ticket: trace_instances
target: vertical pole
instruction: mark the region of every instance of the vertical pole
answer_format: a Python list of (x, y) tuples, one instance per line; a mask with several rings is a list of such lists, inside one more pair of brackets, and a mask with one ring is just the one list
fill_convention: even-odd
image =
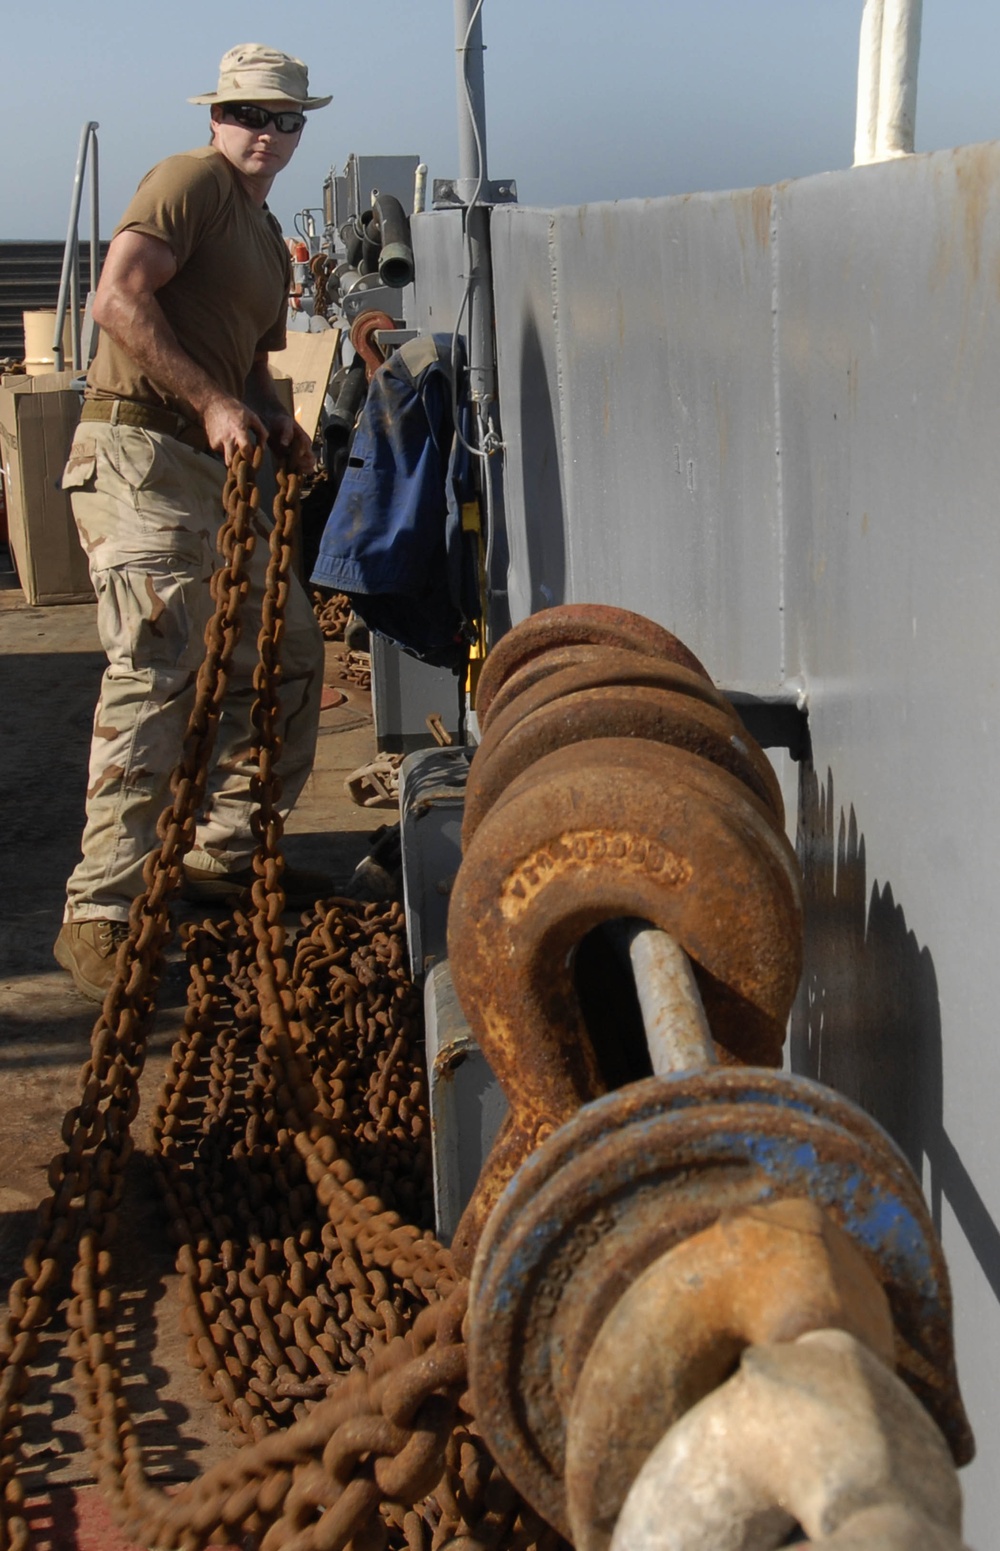
[(458, 95), (459, 167), (458, 192), (467, 207), (465, 216), (469, 325), (468, 367), (471, 399), (484, 410), (495, 399), (495, 370), (493, 336), (492, 283), (489, 238), (489, 209), (478, 201), (486, 187), (488, 172), (485, 119), (485, 98), (481, 14), (482, 0), (454, 0), (456, 43), (456, 75)]
[(90, 292), (95, 292), (99, 281), (100, 261), (99, 175), (98, 144), (95, 124), (90, 124), (91, 171), (90, 190), (91, 194), (90, 209)]
[(917, 83), (922, 17), (922, 0), (885, 0), (882, 36), (877, 152), (880, 160), (912, 154), (914, 148)]
[(923, 0), (865, 0), (861, 31), (854, 165), (862, 165), (912, 154), (914, 146), (917, 82)]
[(79, 344), (79, 282), (77, 236), (83, 183), (89, 145), (100, 125), (93, 121), (85, 124), (82, 130), (74, 178), (70, 212), (56, 312), (53, 345), (54, 364), (57, 371), (63, 369), (64, 359), (62, 332), (71, 290), (71, 275), (75, 275), (75, 296), (74, 315), (76, 319), (75, 342)]
[(865, 0), (860, 35), (854, 165), (867, 165), (875, 160), (877, 133), (881, 51), (884, 9), (884, 0)]
[(72, 364), (74, 371), (79, 371), (82, 364), (80, 311), (80, 278), (79, 269), (80, 259), (78, 234), (74, 230), (71, 249), (70, 298), (71, 320)]
[(476, 0), (454, 0), (459, 147), (459, 195), (466, 204), (474, 197), (480, 180), (484, 185), (488, 175), (485, 128), (484, 48), (482, 37), (481, 3)]

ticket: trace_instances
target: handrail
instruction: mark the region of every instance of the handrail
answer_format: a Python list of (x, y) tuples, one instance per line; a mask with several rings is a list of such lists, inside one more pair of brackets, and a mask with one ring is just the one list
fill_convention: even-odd
[(73, 369), (79, 371), (83, 367), (80, 313), (79, 258), (79, 219), (84, 177), (87, 167), (88, 153), (92, 144), (91, 177), (90, 291), (97, 289), (99, 266), (99, 206), (97, 121), (88, 121), (82, 129), (74, 178), (69, 220), (56, 311), (53, 350), (55, 370), (62, 370), (64, 365), (63, 328), (68, 306), (72, 308), (72, 329)]

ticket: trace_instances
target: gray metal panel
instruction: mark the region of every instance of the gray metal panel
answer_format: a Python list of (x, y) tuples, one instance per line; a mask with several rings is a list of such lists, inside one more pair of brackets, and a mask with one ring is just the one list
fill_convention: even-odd
[[(994, 1114), (1000, 1067), (991, 967), (1000, 908), (1000, 849), (991, 820), (1000, 770), (997, 580), (1000, 569), (1000, 441), (994, 424), (1000, 395), (1000, 147), (988, 145), (812, 179), (778, 189), (557, 211), (496, 210), (494, 256), (514, 618), (561, 597), (607, 599), (651, 614), (686, 638), (725, 686), (807, 692), (814, 761), (800, 767), (797, 822), (808, 894), (807, 972), (793, 1022), (792, 1063), (855, 1096), (891, 1129), (921, 1171), (952, 1267), (960, 1372), (983, 1458), (965, 1474), (968, 1544), (987, 1551), (1000, 1505), (992, 1445), (1000, 1376), (1000, 1163)], [(449, 272), (458, 306), (462, 263), (457, 228), (434, 227), (422, 306), (447, 313)], [(779, 764), (794, 826), (789, 760)]]
[(461, 210), (428, 211), (410, 219), (415, 269), (415, 303), (412, 315), (408, 312), (408, 323), (422, 332), (451, 332), (454, 328), (462, 296), (464, 265)]
[[(563, 586), (554, 600), (596, 600), (627, 605), (665, 623), (712, 663), (715, 674), (729, 682), (774, 687), (781, 679), (780, 535), (777, 515), (773, 352), (771, 195), (767, 189), (743, 193), (598, 205), (551, 212), (546, 254), (541, 252), (537, 228), (545, 213), (497, 209), (493, 217), (498, 318), (504, 317), (500, 395), (505, 437), (511, 441), (511, 400), (523, 420), (528, 348), (546, 369), (552, 426), (559, 430), (565, 556)], [(548, 447), (511, 452), (507, 504), (512, 551), (543, 527), (554, 544), (560, 523), (538, 494), (553, 490)], [(553, 340), (537, 345), (532, 330), (551, 331)], [(537, 399), (542, 387), (535, 376), (530, 393)]]
[(472, 752), (463, 746), (422, 750), (406, 756), (400, 768), (399, 791), (403, 883), (411, 977), (419, 985), (433, 964), (447, 956), (446, 927), (450, 891), (461, 860), (461, 834), (465, 786)]
[(378, 749), (387, 752), (409, 752), (434, 745), (437, 741), (427, 726), (427, 716), (440, 716), (445, 727), (453, 737), (457, 737), (460, 707), (460, 688), (458, 676), (449, 670), (433, 667), (404, 653), (382, 637), (373, 633), (371, 643), (373, 711)]
[(1000, 1382), (1000, 1163), (995, 1116), (1000, 1063), (992, 969), (1000, 907), (1000, 848), (994, 816), (1000, 764), (1000, 625), (998, 621), (1000, 443), (995, 422), (1000, 393), (1000, 146), (990, 144), (791, 185), (779, 194), (779, 319), (783, 488), (787, 541), (790, 659), (807, 678), (815, 771), (804, 780), (800, 812), (811, 907), (806, 977), (795, 1025), (795, 1062), (858, 1097), (895, 1132), (918, 1168), (942, 1231), (956, 1297), (960, 1373), (982, 1457), (963, 1477), (968, 1503), (966, 1539), (982, 1551), (994, 1543), (998, 1501), (993, 1438)]
[(403, 155), (381, 156), (359, 155), (355, 152), (350, 159), (348, 169), (350, 178), (353, 208), (350, 213), (355, 214), (370, 208), (372, 191), (376, 189), (399, 200), (407, 214), (413, 210), (415, 173), (420, 157)]
[(431, 968), (424, 987), (424, 1001), (431, 1126), (436, 1231), (444, 1243), (450, 1243), (507, 1110), (505, 1099), (462, 1014), (453, 985), (449, 962), (445, 958)]

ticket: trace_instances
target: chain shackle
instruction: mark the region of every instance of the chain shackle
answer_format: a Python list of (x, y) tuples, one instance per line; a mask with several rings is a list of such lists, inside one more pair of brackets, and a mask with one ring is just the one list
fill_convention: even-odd
[(786, 1344), (754, 1346), (744, 1352), (738, 1373), (687, 1413), (649, 1456), (629, 1494), (611, 1540), (611, 1551), (732, 1551), (774, 1551), (797, 1527), (805, 1531), (812, 1546), (849, 1551), (961, 1551), (961, 1493), (954, 1465), (940, 1431), (902, 1382), (855, 1337), (841, 1330), (817, 1330)]
[(627, 1290), (600, 1327), (584, 1361), (568, 1404), (565, 1474), (567, 1508), (576, 1551), (606, 1551), (629, 1488), (660, 1439), (691, 1408), (728, 1378), (745, 1347), (791, 1340), (809, 1330), (835, 1328), (851, 1332), (890, 1367), (894, 1361), (894, 1330), (889, 1302), (873, 1270), (852, 1239), (814, 1202), (793, 1198), (725, 1214), (710, 1228), (691, 1237), (655, 1261)]

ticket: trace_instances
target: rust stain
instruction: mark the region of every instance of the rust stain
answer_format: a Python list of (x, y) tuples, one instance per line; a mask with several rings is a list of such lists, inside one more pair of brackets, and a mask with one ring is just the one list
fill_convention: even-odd
[(773, 190), (767, 186), (760, 186), (751, 191), (751, 214), (755, 239), (761, 249), (767, 249), (770, 244), (773, 197)]
[(735, 218), (736, 231), (740, 247), (741, 253), (745, 255), (746, 247), (746, 220), (749, 197), (741, 191), (735, 191), (730, 198)]
[(962, 148), (958, 154), (956, 165), (956, 185), (962, 208), (965, 257), (974, 282), (978, 281), (981, 269), (984, 226), (996, 182), (996, 156), (989, 145)]
[(870, 529), (870, 519), (867, 511), (863, 513), (861, 527), (862, 535), (867, 536)]

